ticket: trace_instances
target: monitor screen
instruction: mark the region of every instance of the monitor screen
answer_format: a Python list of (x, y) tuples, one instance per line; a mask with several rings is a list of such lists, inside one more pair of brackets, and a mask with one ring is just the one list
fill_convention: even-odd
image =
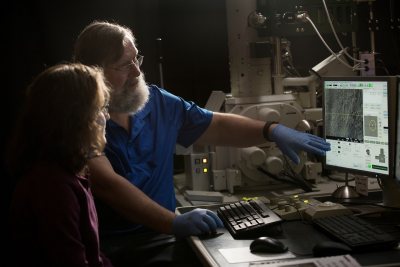
[(327, 152), (325, 164), (327, 169), (334, 169), (345, 172), (362, 174), (367, 176), (379, 178), (393, 176), (394, 172), (394, 155), (397, 109), (396, 77), (389, 76), (371, 77), (329, 77), (323, 78), (323, 94), (324, 134), (326, 141), (331, 144), (331, 151)]

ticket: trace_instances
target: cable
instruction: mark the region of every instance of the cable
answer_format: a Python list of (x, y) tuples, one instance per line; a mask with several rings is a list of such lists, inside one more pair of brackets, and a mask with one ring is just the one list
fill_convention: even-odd
[(335, 58), (339, 61), (344, 65), (349, 68), (353, 70), (365, 70), (365, 68), (358, 68), (359, 64), (358, 64), (354, 66), (353, 67), (349, 65), (349, 64), (344, 61), (334, 52), (333, 51), (325, 41), (318, 30), (313, 22), (307, 14), (305, 17), (305, 18), (311, 25), (314, 29), (317, 34), (325, 46)]
[(287, 175), (284, 176), (288, 179), (286, 179), (277, 176), (264, 169), (261, 167), (257, 167), (257, 170), (262, 173), (268, 176), (273, 179), (281, 182), (288, 183), (300, 188), (306, 192), (312, 192), (312, 187), (303, 181), (300, 181), (291, 177)]
[(269, 172), (261, 167), (257, 167), (257, 170), (265, 175), (266, 175), (275, 180), (278, 181), (285, 183), (290, 183), (290, 184), (298, 186), (298, 184), (296, 184), (292, 181), (286, 180), (288, 179), (283, 179)]
[[(284, 157), (285, 162), (290, 172), (291, 173), (287, 173), (284, 171), (281, 173), (284, 175), (288, 178), (299, 184), (306, 192), (312, 192), (313, 190), (313, 186), (308, 182), (304, 179), (295, 173), (288, 161), (286, 157)], [(305, 190), (306, 189), (308, 190)]]
[(313, 190), (313, 186), (309, 183), (303, 179), (296, 176), (290, 176), (292, 175), (285, 173), (283, 173), (281, 174), (285, 176), (284, 177), (288, 178), (294, 182), (294, 183), (298, 184), (298, 186), (306, 192), (312, 192)]
[[(386, 66), (385, 67), (385, 62), (384, 64), (383, 60), (379, 59), (376, 59), (376, 69), (380, 69), (384, 70), (385, 73), (388, 77), (390, 74), (390, 73)], [(379, 63), (380, 65), (377, 64)]]
[(383, 184), (381, 180), (381, 178), (377, 178), (377, 180), (378, 184), (382, 191), (383, 191)]
[(333, 33), (341, 49), (344, 50), (345, 55), (347, 56), (355, 62), (366, 63), (366, 61), (364, 60), (359, 60), (352, 57), (344, 48), (336, 32), (331, 19), (327, 6), (325, 0), (322, 0), (328, 20), (329, 23)]

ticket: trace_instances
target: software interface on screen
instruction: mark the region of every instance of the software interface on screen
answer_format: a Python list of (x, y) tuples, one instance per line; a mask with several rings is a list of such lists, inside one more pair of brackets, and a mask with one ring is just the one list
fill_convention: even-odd
[(325, 135), (326, 141), (331, 144), (331, 151), (327, 152), (326, 157), (326, 163), (327, 167), (331, 166), (375, 174), (389, 175), (389, 139), (388, 116), (388, 81), (368, 81), (360, 79), (351, 81), (345, 80), (324, 80), (324, 115)]

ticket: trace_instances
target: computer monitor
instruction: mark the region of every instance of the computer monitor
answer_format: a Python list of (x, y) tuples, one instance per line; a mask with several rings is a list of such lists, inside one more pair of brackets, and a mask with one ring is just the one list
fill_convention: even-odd
[(398, 91), (397, 77), (393, 76), (365, 77), (355, 76), (347, 77), (326, 77), (322, 78), (323, 86), (323, 106), (324, 128), (324, 137), (331, 145), (331, 151), (326, 153), (325, 168), (344, 172), (363, 175), (378, 178), (382, 181), (390, 182), (391, 186), (395, 186), (395, 168), (395, 162), (397, 117)]

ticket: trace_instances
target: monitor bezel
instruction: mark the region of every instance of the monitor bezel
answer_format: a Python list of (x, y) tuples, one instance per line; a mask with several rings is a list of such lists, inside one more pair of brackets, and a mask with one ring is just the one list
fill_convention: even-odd
[(399, 177), (397, 176), (398, 168), (400, 168), (400, 139), (398, 135), (400, 135), (399, 126), (400, 128), (400, 106), (399, 108), (400, 100), (397, 98), (400, 97), (400, 75), (396, 75), (395, 77), (397, 78), (396, 91), (398, 95), (396, 99), (397, 99), (397, 108), (396, 115), (397, 113), (396, 124), (396, 131), (395, 135), (396, 141), (395, 139), (394, 157), (394, 161), (393, 174), (394, 178), (400, 185), (400, 175)]
[(397, 76), (332, 76), (328, 77), (321, 77), (323, 95), (322, 100), (322, 116), (324, 123), (323, 132), (323, 136), (326, 141), (325, 122), (325, 82), (330, 81), (363, 81), (361, 82), (370, 81), (384, 81), (388, 82), (388, 108), (389, 116), (388, 120), (389, 128), (389, 149), (388, 147), (389, 155), (389, 170), (388, 174), (377, 173), (361, 170), (344, 167), (340, 167), (335, 165), (329, 165), (326, 161), (326, 157), (324, 157), (323, 163), (325, 168), (329, 170), (335, 170), (341, 172), (361, 175), (370, 177), (379, 178), (395, 178), (395, 159), (397, 127), (396, 122), (398, 101), (397, 98)]

